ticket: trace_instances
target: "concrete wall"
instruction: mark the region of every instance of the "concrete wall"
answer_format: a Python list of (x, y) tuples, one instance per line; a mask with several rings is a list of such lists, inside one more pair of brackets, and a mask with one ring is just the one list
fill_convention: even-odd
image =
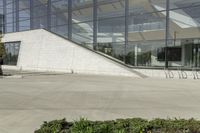
[(98, 54), (86, 49), (79, 46), (73, 43), (55, 35), (43, 29), (27, 31), (22, 32), (5, 34), (3, 38), (3, 42), (21, 41), (21, 43), (18, 61), (17, 68), (24, 70), (37, 71), (48, 71), (63, 72), (67, 72), (72, 73), (70, 72), (85, 74), (95, 74), (124, 76), (128, 76), (139, 77), (138, 75), (125, 68), (125, 67)]

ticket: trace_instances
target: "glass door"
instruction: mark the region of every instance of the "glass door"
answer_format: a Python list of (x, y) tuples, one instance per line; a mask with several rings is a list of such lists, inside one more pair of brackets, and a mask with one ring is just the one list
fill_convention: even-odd
[(193, 61), (194, 67), (196, 67), (200, 68), (200, 44), (194, 44), (193, 47)]
[(200, 44), (198, 44), (198, 48), (197, 57), (197, 67), (199, 67), (200, 69)]

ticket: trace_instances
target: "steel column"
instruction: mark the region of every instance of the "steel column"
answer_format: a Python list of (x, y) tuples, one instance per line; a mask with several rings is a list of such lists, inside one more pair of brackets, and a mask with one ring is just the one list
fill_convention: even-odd
[(30, 28), (31, 30), (34, 29), (33, 22), (33, 10), (34, 6), (33, 3), (34, 5), (33, 0), (30, 0)]
[(16, 10), (15, 8), (16, 12), (16, 21), (15, 19), (16, 23), (16, 32), (20, 31), (19, 30), (19, 0), (16, 0), (16, 4), (15, 2), (16, 6), (15, 4)]
[(97, 11), (98, 7), (97, 3), (98, 1), (97, 0), (93, 0), (93, 48), (94, 50), (98, 50), (97, 39), (97, 33), (98, 29), (97, 25), (98, 21), (98, 15), (97, 17), (98, 13)]
[(170, 17), (169, 19), (170, 11), (169, 13), (170, 7), (170, 1), (168, 0), (166, 0), (166, 26), (165, 41), (165, 68), (167, 69), (169, 67), (168, 60), (168, 48), (169, 34), (169, 27), (170, 29), (169, 24), (170, 24), (169, 21)]
[(47, 9), (47, 29), (50, 30), (51, 30), (51, 0), (48, 0)]
[(4, 35), (7, 31), (7, 27), (6, 29), (7, 26), (6, 22), (7, 24), (6, 16), (7, 12), (6, 11), (6, 0), (3, 0), (3, 16), (4, 14), (3, 19), (3, 29)]
[(72, 0), (68, 0), (68, 39), (71, 40), (72, 38)]
[(127, 52), (128, 38), (128, 33), (129, 19), (129, 0), (125, 0), (125, 36), (124, 40), (125, 38), (124, 52), (124, 63), (126, 63), (126, 56)]

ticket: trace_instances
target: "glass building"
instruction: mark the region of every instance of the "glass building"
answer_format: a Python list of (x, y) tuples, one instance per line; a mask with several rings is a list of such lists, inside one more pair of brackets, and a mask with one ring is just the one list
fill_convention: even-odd
[(3, 25), (4, 33), (17, 32), (42, 28), (55, 33), (80, 45), (101, 52), (117, 59), (132, 67), (153, 68), (164, 68), (168, 67), (175, 68), (179, 67), (188, 68), (200, 68), (200, 0), (0, 0), (0, 13), (3, 17)]

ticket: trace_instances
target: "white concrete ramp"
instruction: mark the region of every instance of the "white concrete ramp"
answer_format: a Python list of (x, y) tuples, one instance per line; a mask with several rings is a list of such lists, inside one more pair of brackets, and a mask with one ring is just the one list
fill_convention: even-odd
[(125, 76), (140, 77), (137, 73), (132, 72), (123, 66), (96, 53), (80, 46), (73, 43), (65, 39), (47, 31), (42, 29), (27, 31), (14, 33), (10, 33), (6, 34), (3, 38), (3, 42), (21, 41), (21, 43), (18, 61), (17, 68), (24, 70), (37, 71), (41, 71), (70, 72), (84, 74), (93, 74), (106, 75)]

